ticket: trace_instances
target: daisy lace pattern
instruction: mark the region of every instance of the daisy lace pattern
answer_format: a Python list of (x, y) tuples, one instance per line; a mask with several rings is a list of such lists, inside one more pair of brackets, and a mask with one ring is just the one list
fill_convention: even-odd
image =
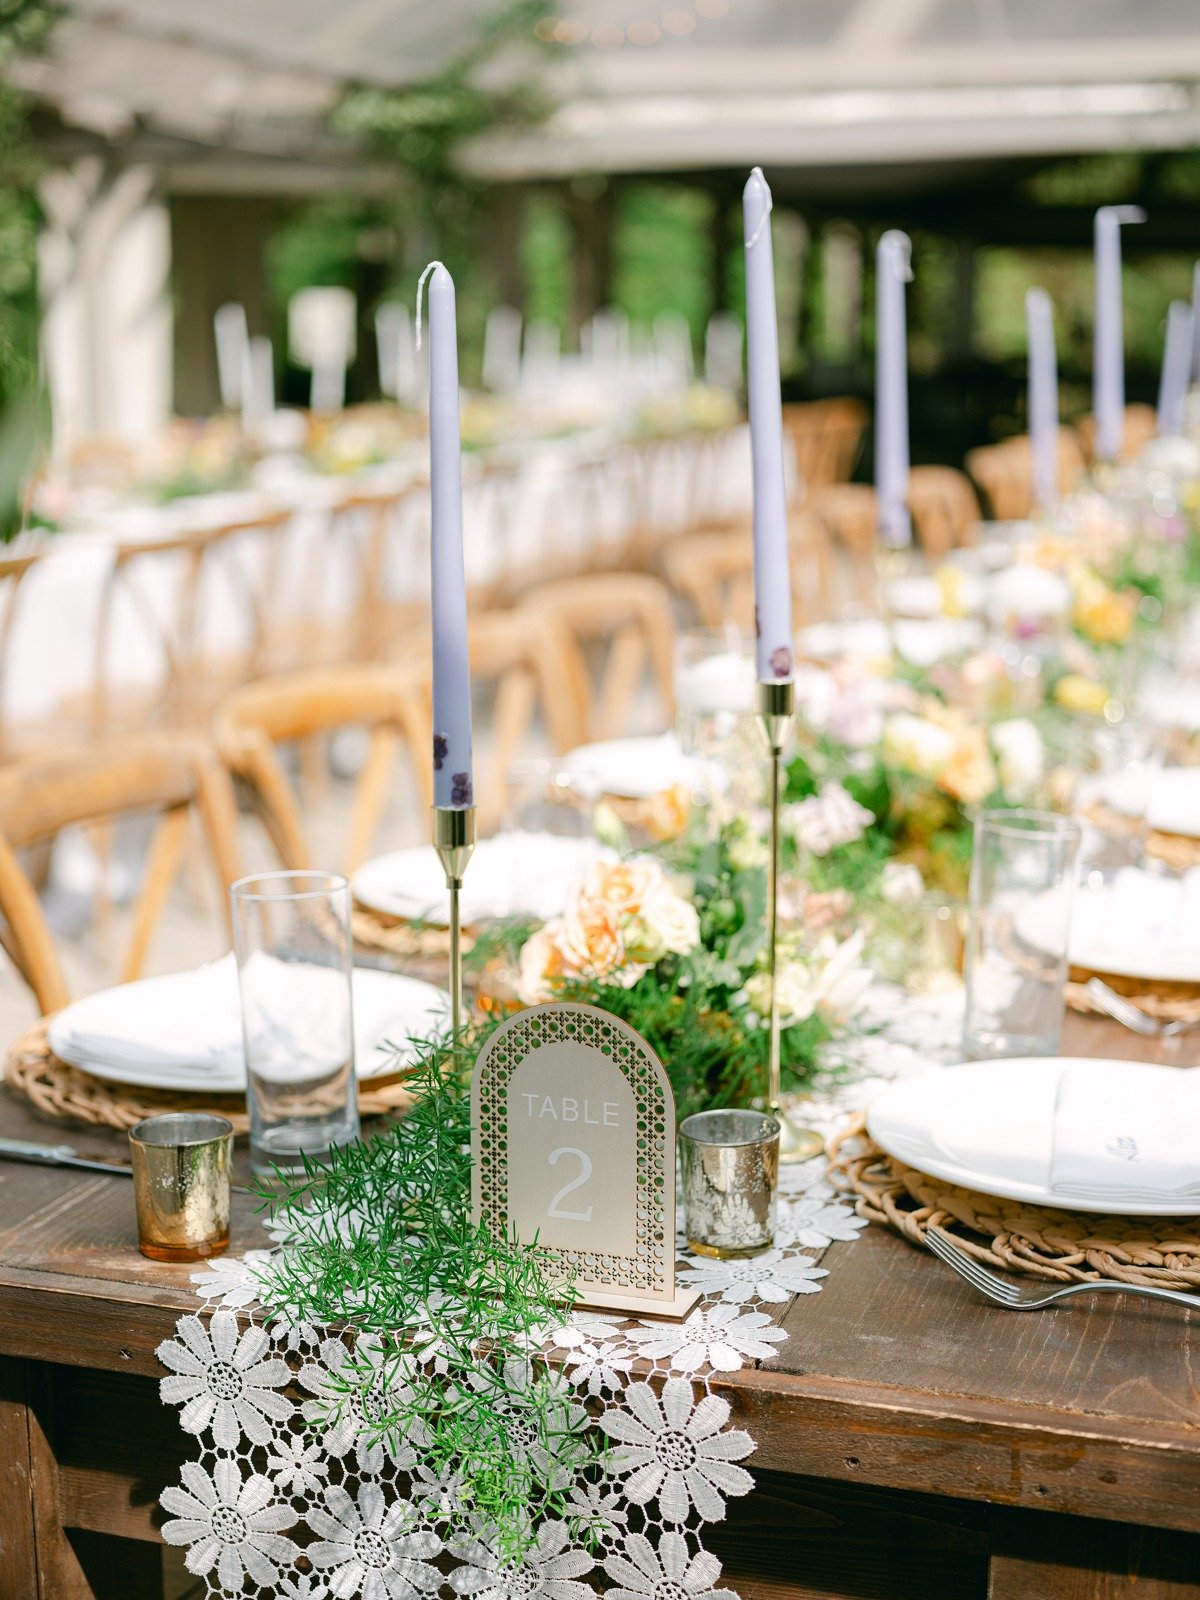
[[(724, 1374), (778, 1358), (787, 1338), (781, 1324), (791, 1307), (819, 1293), (826, 1273), (820, 1259), (830, 1244), (850, 1245), (864, 1224), (826, 1180), (821, 1159), (781, 1170), (775, 1248), (746, 1260), (719, 1261), (691, 1254), (680, 1238), (677, 1279), (702, 1297), (680, 1324), (579, 1310), (542, 1334), (541, 1350), (554, 1374), (558, 1442), (553, 1461), (540, 1463), (562, 1490), (563, 1517), (532, 1529), (529, 1549), (519, 1565), (502, 1557), (483, 1529), (463, 1533), (462, 1479), (453, 1466), (424, 1459), (419, 1436), (383, 1442), (370, 1432), (375, 1386), (346, 1409), (335, 1405), (351, 1353), (344, 1341), (287, 1316), (269, 1322), (256, 1298), (266, 1250), (206, 1265), (193, 1279), (204, 1315), (182, 1317), (174, 1338), (160, 1345), (162, 1402), (177, 1409), (181, 1427), (197, 1444), (197, 1456), (163, 1495), (166, 1541), (184, 1547), (186, 1564), (211, 1600), (584, 1600), (599, 1590), (613, 1600), (736, 1600), (705, 1542), (705, 1530), (728, 1516), (732, 1503), (751, 1492), (754, 1443), (714, 1384)], [(864, 1052), (853, 1082), (810, 1110), (818, 1126), (840, 1125), (875, 1083), (911, 1071), (932, 1019), (914, 1016), (892, 993), (874, 1001), (892, 1014)], [(418, 1339), (408, 1367), (381, 1359), (378, 1345), (361, 1336), (352, 1356), (360, 1372), (376, 1365), (380, 1391), (406, 1381), (413, 1371), (445, 1368), (436, 1344)], [(574, 1444), (584, 1429), (594, 1429), (605, 1447), (598, 1466)], [(941, 1019), (949, 1047), (955, 1019)], [(515, 1366), (505, 1382), (520, 1387)]]

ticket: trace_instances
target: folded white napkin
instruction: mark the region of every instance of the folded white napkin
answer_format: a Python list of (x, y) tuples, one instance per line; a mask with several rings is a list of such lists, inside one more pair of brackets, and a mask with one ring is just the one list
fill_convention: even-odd
[(140, 1069), (212, 1073), (227, 1065), (231, 1053), (240, 1058), (241, 1044), (236, 965), (233, 955), (195, 970), (121, 985), (93, 994), (61, 1011), (50, 1023), (49, 1041), (54, 1054), (67, 1061), (93, 1060), (98, 1064)]
[[(949, 1160), (968, 1171), (1020, 1185), (1044, 1186), (1051, 1153), (1051, 1134), (1057, 1079), (1053, 1063), (1005, 1062), (1009, 1092), (1003, 1095), (948, 1092), (939, 1097), (929, 1122), (929, 1134), (936, 1149)], [(959, 1075), (963, 1069), (953, 1068), (945, 1072), (946, 1087), (957, 1089), (967, 1081)]]
[(1200, 1071), (1131, 1063), (1097, 1061), (1064, 1067), (1060, 1075), (1054, 1113), (1050, 1189), (1064, 1198), (1117, 1199), (1129, 1203), (1192, 1199), (1200, 1194)]
[[(85, 998), (59, 1013), (50, 1023), (49, 1042), (55, 1055), (82, 1068), (107, 1069), (125, 1081), (181, 1087), (193, 1078), (198, 1086), (240, 1086), (245, 1080), (241, 1006), (235, 958), (231, 955), (197, 970), (125, 984)], [(351, 976), (356, 1075), (366, 1078), (390, 1066), (391, 1056), (383, 1047), (385, 1040), (403, 1047), (412, 1039), (432, 1037), (445, 1023), (446, 997), (430, 985), (398, 975), (356, 968)], [(287, 1037), (294, 1070), (279, 1075), (300, 1079), (313, 1073), (318, 1059), (329, 1065), (331, 1043), (325, 1018), (337, 1012), (321, 1005), (322, 979), (339, 985), (341, 975), (259, 956), (251, 962), (271, 964), (272, 983), (255, 987), (269, 999), (269, 1009), (258, 1016), (260, 1027), (273, 1020), (278, 1038)]]

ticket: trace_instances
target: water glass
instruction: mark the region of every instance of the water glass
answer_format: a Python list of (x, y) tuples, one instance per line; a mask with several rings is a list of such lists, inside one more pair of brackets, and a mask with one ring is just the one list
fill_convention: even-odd
[(771, 1248), (774, 1241), (781, 1124), (772, 1116), (752, 1110), (730, 1109), (699, 1112), (684, 1119), (679, 1128), (685, 1227), (689, 1247), (698, 1254), (724, 1259), (749, 1257)]
[(707, 798), (721, 800), (723, 809), (731, 813), (756, 802), (761, 797), (765, 756), (764, 745), (754, 717), (756, 706), (756, 670), (753, 640), (729, 631), (697, 629), (680, 632), (676, 645), (674, 686), (677, 736), (683, 753), (714, 763), (727, 776), (728, 792)]
[(1068, 964), (1068, 939), (1081, 827), (1074, 821), (1048, 811), (994, 809), (981, 811), (976, 821), (971, 872), (964, 1041), (966, 1054), (973, 1058), (1056, 1055), (1059, 1047)]
[(316, 871), (283, 871), (242, 878), (231, 887), (241, 999), (253, 1170), (259, 1172), (302, 1167), (304, 1157), (320, 1160), (332, 1146), (350, 1143), (358, 1134), (351, 981), (350, 888), (344, 876)]
[(561, 837), (586, 838), (593, 834), (593, 816), (599, 792), (598, 783), (585, 771), (569, 771), (551, 759), (532, 759), (514, 763), (505, 773), (507, 797), (503, 822), (504, 832), (549, 834)]

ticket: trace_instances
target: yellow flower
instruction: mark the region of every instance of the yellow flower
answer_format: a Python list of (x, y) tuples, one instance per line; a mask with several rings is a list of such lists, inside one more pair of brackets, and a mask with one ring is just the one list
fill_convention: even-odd
[(941, 788), (965, 805), (978, 804), (995, 789), (997, 782), (996, 768), (990, 756), (982, 730), (967, 729), (959, 740), (949, 762), (938, 779)]
[(966, 616), (966, 575), (961, 568), (947, 564), (938, 568), (935, 574), (940, 600), (940, 608), (943, 615), (949, 618), (961, 618)]
[(658, 842), (664, 842), (677, 838), (684, 830), (688, 822), (691, 806), (690, 792), (683, 784), (677, 784), (650, 797), (639, 807), (639, 819), (652, 839)]
[(1055, 688), (1055, 699), (1063, 709), (1075, 713), (1101, 716), (1110, 698), (1106, 686), (1077, 673), (1070, 673), (1060, 679)]

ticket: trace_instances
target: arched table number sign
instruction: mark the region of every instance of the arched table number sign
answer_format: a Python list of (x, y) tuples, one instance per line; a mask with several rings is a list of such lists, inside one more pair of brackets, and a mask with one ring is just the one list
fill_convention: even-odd
[(495, 1234), (537, 1244), (558, 1256), (575, 1283), (579, 1305), (682, 1318), (700, 1298), (697, 1291), (677, 1290), (675, 1283), (675, 1106), (669, 1081), (658, 1057), (635, 1031), (612, 1015), (588, 1005), (563, 1003), (535, 1006), (517, 1013), (492, 1036), (475, 1064), (472, 1082), (472, 1195), (475, 1220), (484, 1220)]

